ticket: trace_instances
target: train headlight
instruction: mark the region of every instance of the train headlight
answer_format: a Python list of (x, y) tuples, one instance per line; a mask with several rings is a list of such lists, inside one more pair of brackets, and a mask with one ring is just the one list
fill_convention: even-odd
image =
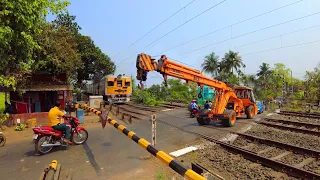
[(114, 98), (115, 96), (116, 95), (112, 94), (111, 97)]

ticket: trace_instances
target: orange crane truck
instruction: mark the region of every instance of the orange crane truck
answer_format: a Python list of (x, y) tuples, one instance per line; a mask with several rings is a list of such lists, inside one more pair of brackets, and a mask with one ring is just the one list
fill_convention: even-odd
[(196, 115), (197, 121), (200, 125), (205, 125), (209, 124), (211, 120), (220, 120), (224, 126), (230, 127), (234, 125), (237, 117), (245, 115), (249, 119), (253, 118), (253, 116), (257, 114), (258, 109), (254, 98), (253, 89), (246, 87), (239, 86), (231, 88), (225, 83), (205, 76), (199, 71), (178, 63), (171, 60), (167, 59), (166, 55), (162, 55), (160, 59), (157, 61), (149, 55), (141, 53), (142, 54), (138, 54), (136, 62), (137, 74), (137, 78), (140, 82), (141, 87), (143, 88), (143, 81), (147, 81), (147, 73), (152, 71), (156, 71), (163, 75), (166, 84), (167, 77), (170, 76), (181, 79), (186, 80), (186, 82), (193, 82), (197, 83), (200, 88), (199, 99), (202, 95), (202, 87), (205, 85), (215, 88), (216, 92), (214, 95), (213, 102), (211, 110), (205, 109), (200, 109)]

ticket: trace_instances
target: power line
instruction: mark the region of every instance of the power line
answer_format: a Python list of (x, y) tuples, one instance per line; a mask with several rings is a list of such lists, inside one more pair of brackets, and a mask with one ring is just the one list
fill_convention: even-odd
[(303, 43), (295, 44), (281, 47), (269, 49), (261, 51), (254, 52), (241, 55), (241, 56), (245, 56), (255, 54), (266, 52), (271, 51), (277, 50), (281, 49), (294, 47), (299, 46), (310, 44), (316, 43), (320, 42), (320, 40), (315, 40), (317, 41), (312, 41)]
[(198, 48), (190, 51), (186, 53), (182, 54), (183, 55), (189, 54), (202, 49), (224, 42), (234, 39), (244, 36), (254, 33), (264, 30), (268, 29), (281, 25), (289, 23), (295, 21), (312, 16), (316, 15), (320, 13), (320, 11), (318, 12), (304, 16), (290, 20), (280, 23), (276, 24), (263, 28), (246, 33), (230, 38), (214, 43)]
[[(157, 28), (163, 24), (174, 16), (178, 13), (183, 10), (186, 10), (184, 9), (195, 1), (197, 0), (193, 0), (187, 4), (175, 12), (164, 20), (150, 30), (146, 33), (137, 39), (126, 48), (127, 49), (131, 47), (143, 38), (149, 34)], [(115, 56), (116, 58), (121, 52), (121, 51)]]
[(239, 48), (247, 46), (253, 44), (269, 40), (284, 36), (295, 33), (307, 30), (318, 27), (320, 26), (320, 24), (318, 25), (316, 25), (302, 29), (286, 33), (279, 35), (264, 39), (252, 42), (237, 46), (234, 48)]
[(204, 11), (200, 13), (188, 20), (176, 27), (165, 34), (157, 39), (150, 43), (145, 47), (147, 47), (163, 38), (176, 30), (186, 24), (198, 17), (203, 14), (210, 10), (228, 0), (223, 0), (218, 3), (212, 6)]
[[(197, 68), (194, 66), (181, 61), (168, 57), (168, 59), (170, 59), (180, 63), (194, 68)], [(196, 70), (198, 69), (194, 69)]]
[(232, 27), (232, 26), (240, 24), (245, 22), (256, 18), (270, 13), (287, 7), (298, 3), (303, 1), (305, 0), (301, 0), (294, 2), (277, 8), (263, 13), (246, 19), (240, 21), (230, 25), (224, 27), (210, 32), (201, 36), (198, 37), (182, 43), (178, 45), (172, 47), (165, 50), (158, 54), (163, 54), (164, 52), (169, 51), (178, 47), (182, 46), (191, 42), (207, 36), (215, 33), (225, 29), (228, 28)]

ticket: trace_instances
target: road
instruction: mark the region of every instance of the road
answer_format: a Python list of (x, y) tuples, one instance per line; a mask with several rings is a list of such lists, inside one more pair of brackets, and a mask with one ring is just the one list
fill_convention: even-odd
[[(19, 180), (22, 179), (26, 180), (38, 178), (45, 165), (50, 163), (54, 159), (73, 172), (74, 179), (115, 179), (112, 177), (119, 177), (126, 180), (125, 174), (134, 172), (138, 173), (143, 174), (149, 177), (154, 175), (156, 171), (149, 171), (150, 154), (130, 139), (109, 125), (103, 130), (99, 124), (96, 124), (85, 128), (89, 131), (89, 140), (83, 145), (75, 146), (71, 146), (67, 149), (63, 148), (58, 148), (47, 155), (41, 156), (36, 155), (34, 151), (34, 145), (31, 139), (32, 135), (30, 131), (30, 138), (25, 138), (17, 143), (9, 143), (4, 147), (0, 148), (0, 167), (1, 179)], [(220, 139), (231, 131), (238, 131), (246, 127), (255, 120), (261, 118), (260, 114), (251, 120), (243, 119), (239, 119), (234, 127), (230, 128), (222, 127), (218, 125), (210, 125), (210, 128), (204, 127), (200, 127), (194, 118), (192, 119), (188, 117), (188, 112), (184, 109), (162, 112), (157, 114), (157, 119), (166, 122), (182, 127), (187, 131), (197, 132)], [(157, 139), (156, 148), (164, 151), (168, 153), (184, 147), (187, 144), (195, 144), (200, 139), (195, 136), (164, 124), (159, 121), (157, 124)], [(127, 125), (126, 127), (134, 132), (140, 137), (142, 137), (151, 142), (151, 124), (147, 119), (138, 123)], [(119, 124), (124, 124), (120, 120)], [(164, 164), (160, 166), (166, 168)], [(158, 160), (157, 163), (162, 164)]]

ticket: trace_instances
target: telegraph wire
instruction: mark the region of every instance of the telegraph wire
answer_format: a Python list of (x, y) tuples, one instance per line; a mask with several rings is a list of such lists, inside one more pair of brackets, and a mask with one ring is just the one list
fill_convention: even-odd
[[(193, 0), (187, 4), (175, 12), (164, 20), (150, 30), (146, 33), (137, 39), (126, 48), (127, 49), (131, 47), (138, 42), (143, 38), (149, 34), (157, 28), (163, 24), (174, 16), (178, 13), (183, 10), (186, 10), (184, 9), (195, 1), (197, 0)], [(115, 56), (116, 58), (121, 52), (121, 51)], [(122, 52), (124, 50), (123, 48)]]
[(247, 46), (253, 44), (269, 40), (277, 38), (291, 34), (304, 31), (307, 30), (318, 27), (320, 26), (320, 24), (318, 25), (316, 25), (302, 29), (286, 33), (279, 35), (264, 39), (252, 42), (237, 46), (234, 48), (239, 48)]
[(168, 32), (162, 36), (152, 42), (148, 44), (145, 48), (148, 47), (154, 43), (158, 41), (168, 35), (181, 27), (186, 24), (195, 19), (201, 15), (223, 3), (228, 0), (223, 0), (218, 3), (212, 6), (204, 11), (203, 11), (190, 19), (181, 24)]
[(230, 25), (224, 27), (210, 32), (208, 33), (195, 38), (182, 43), (172, 47), (165, 50), (158, 54), (163, 54), (164, 52), (169, 51), (178, 47), (182, 46), (191, 42), (207, 36), (215, 33), (225, 29), (228, 28), (232, 27), (232, 26), (240, 24), (245, 22), (256, 18), (270, 13), (276, 11), (290, 6), (301, 2), (305, 0), (300, 0), (277, 8), (263, 13), (246, 19), (240, 21)]
[(295, 44), (281, 47), (269, 49), (255, 52), (244, 54), (240, 56), (245, 56), (255, 54), (266, 52), (271, 51), (277, 50), (281, 49), (294, 47), (299, 46), (310, 44), (316, 43), (320, 42), (320, 40), (315, 40), (317, 41), (312, 41), (303, 43)]
[(319, 14), (320, 14), (320, 11), (318, 12), (304, 16), (290, 20), (276, 24), (266, 27), (256, 30), (246, 33), (230, 38), (220, 41), (204, 46), (190, 51), (186, 53), (181, 54), (182, 56), (188, 54), (192, 53), (199, 50), (212, 46), (218, 44), (234, 39), (244, 36), (254, 33), (264, 30), (268, 29), (285, 24), (295, 21), (312, 16)]

